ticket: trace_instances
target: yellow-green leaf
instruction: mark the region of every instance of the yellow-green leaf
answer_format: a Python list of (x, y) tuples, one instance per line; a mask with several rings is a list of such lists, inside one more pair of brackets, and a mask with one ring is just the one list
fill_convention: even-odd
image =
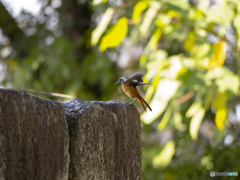
[(203, 118), (205, 114), (205, 109), (202, 107), (200, 107), (197, 112), (196, 111), (192, 118), (190, 124), (190, 130), (189, 128), (190, 134), (192, 139), (195, 140), (197, 139), (198, 132)]
[(184, 42), (184, 46), (187, 51), (189, 51), (194, 47), (195, 43), (195, 34), (193, 32), (189, 32), (187, 40)]
[(144, 58), (148, 52), (150, 52), (157, 49), (158, 42), (162, 34), (162, 30), (159, 28), (157, 28), (157, 30), (155, 32), (152, 36), (146, 47), (140, 60), (140, 65), (146, 64), (145, 63), (147, 59), (148, 58)]
[(107, 2), (109, 0), (93, 0), (93, 1), (92, 5), (95, 6), (99, 4)]
[(227, 94), (225, 93), (218, 93), (213, 103), (213, 105), (216, 110), (216, 114), (215, 118), (216, 124), (219, 130), (223, 130), (225, 126), (226, 121), (227, 119), (228, 111), (226, 107), (227, 98)]
[(150, 104), (150, 105), (152, 108), (152, 112), (150, 113), (143, 113), (143, 115), (141, 117), (144, 122), (144, 123), (149, 124), (153, 122), (156, 118), (162, 114), (166, 107), (170, 99), (174, 96), (178, 89), (180, 85), (180, 82), (171, 80), (165, 79), (159, 82), (156, 92)]
[(114, 12), (113, 8), (108, 8), (101, 19), (101, 20), (98, 25), (96, 29), (92, 32), (91, 41), (91, 45), (93, 46), (97, 44), (100, 38), (107, 27), (111, 19)]
[(216, 110), (223, 109), (226, 107), (227, 96), (226, 93), (218, 93), (214, 100), (213, 105)]
[(163, 168), (169, 165), (175, 152), (175, 144), (173, 140), (170, 140), (164, 147), (162, 151), (156, 156), (153, 159), (153, 165), (157, 167), (161, 167)]
[(123, 40), (127, 34), (128, 32), (128, 19), (126, 17), (122, 17), (107, 33), (102, 39), (100, 46), (100, 50), (103, 51), (105, 51), (107, 48), (114, 47), (118, 46)]
[(142, 13), (142, 12), (148, 8), (149, 0), (144, 0), (146, 1), (139, 1), (135, 6), (133, 11), (133, 15), (132, 18), (135, 24), (140, 24), (141, 20), (140, 21), (140, 17)]
[(216, 67), (222, 66), (224, 63), (226, 56), (226, 52), (227, 46), (226, 42), (222, 41), (218, 42), (218, 43), (214, 45), (214, 53), (213, 57), (209, 62), (205, 62), (204, 64), (204, 68), (208, 69), (212, 69)]
[(182, 131), (186, 128), (185, 127), (182, 122), (182, 116), (179, 110), (175, 110), (174, 113), (174, 123), (177, 130)]
[(186, 113), (186, 117), (189, 118), (193, 116), (197, 111), (198, 113), (198, 111), (201, 107), (201, 102), (199, 101), (195, 101), (190, 107)]
[(140, 27), (140, 33), (144, 36), (146, 35), (151, 24), (158, 11), (160, 8), (160, 2), (155, 1), (151, 1), (150, 4), (150, 6), (147, 11), (144, 17), (143, 22)]
[(172, 108), (173, 107), (169, 106), (166, 111), (161, 121), (158, 126), (159, 127), (157, 128), (161, 130), (165, 128), (168, 122), (172, 112)]
[(155, 24), (163, 30), (171, 23), (171, 16), (165, 14), (161, 14), (161, 16), (159, 16), (155, 22)]
[(219, 130), (223, 130), (225, 126), (226, 121), (228, 117), (227, 114), (228, 116), (228, 109), (226, 108), (222, 108), (224, 109), (219, 109), (217, 110), (215, 118), (216, 124)]

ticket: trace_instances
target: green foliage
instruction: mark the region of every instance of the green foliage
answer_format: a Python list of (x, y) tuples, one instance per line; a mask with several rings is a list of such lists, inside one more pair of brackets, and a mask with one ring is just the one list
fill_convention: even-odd
[[(44, 2), (39, 19), (28, 13), (22, 12), (19, 19), (19, 26), (7, 26), (4, 18), (13, 20), (6, 11), (0, 9), (4, 15), (0, 17), (0, 26), (8, 41), (1, 47), (1, 51), (8, 47), (12, 50), (10, 54), (0, 59), (6, 63), (7, 73), (3, 82), (19, 89), (32, 89), (41, 91), (65, 93), (87, 100), (107, 100), (111, 99), (122, 100), (127, 97), (112, 84), (123, 74), (132, 75), (139, 67), (144, 74), (144, 82), (149, 82), (153, 84), (145, 87), (146, 93), (145, 98), (154, 111), (141, 114), (142, 136), (142, 166), (144, 180), (167, 179), (206, 179), (210, 171), (223, 172), (240, 172), (237, 159), (239, 146), (238, 137), (239, 122), (235, 112), (236, 106), (239, 102), (240, 34), (240, 5), (238, 0), (222, 0), (215, 4), (208, 0), (196, 1), (192, 0), (186, 1), (182, 0), (154, 1), (149, 0), (137, 1), (133, 0), (121, 1), (93, 0), (94, 1), (78, 0), (70, 1), (62, 0), (62, 7), (55, 9), (49, 15), (45, 9), (50, 8), (51, 1)], [(49, 26), (52, 16), (59, 21), (54, 27)], [(121, 59), (125, 59), (127, 65), (120, 67)], [(131, 50), (137, 47), (143, 49), (139, 52)], [(138, 58), (133, 59), (132, 53)], [(225, 139), (232, 137), (232, 141)]]
[[(234, 0), (219, 1), (218, 3), (210, 4), (210, 1), (183, 1), (179, 0), (159, 1), (150, 1), (146, 0), (137, 2), (133, 1), (124, 4), (125, 8), (119, 14), (119, 9), (114, 10), (119, 19), (121, 19), (128, 6), (132, 8), (132, 16), (127, 16), (129, 24), (128, 38), (131, 38), (131, 45), (134, 46), (140, 44), (145, 48), (140, 59), (140, 66), (146, 73), (144, 80), (152, 82), (152, 86), (148, 86), (146, 90), (146, 99), (154, 111), (141, 114), (142, 123), (143, 145), (143, 179), (177, 179), (179, 172), (176, 172), (176, 168), (182, 169), (183, 179), (203, 179), (211, 170), (218, 171), (228, 171), (227, 165), (219, 169), (219, 165), (215, 163), (215, 153), (220, 146), (224, 146), (223, 141), (228, 132), (231, 123), (226, 120), (234, 121), (227, 115), (235, 110), (236, 100), (239, 95), (239, 51), (240, 44), (239, 37), (239, 27), (240, 7), (238, 2)], [(221, 137), (217, 140), (212, 140), (219, 145), (213, 145), (214, 153), (209, 153), (207, 145), (210, 141), (211, 136), (207, 135), (205, 136), (201, 130), (206, 123), (216, 132), (212, 137)], [(144, 142), (144, 137), (155, 137), (151, 134), (163, 134), (171, 131), (167, 142), (156, 145), (156, 142), (152, 143)], [(192, 166), (197, 168), (195, 172), (191, 172), (185, 169)], [(162, 169), (166, 176), (160, 176), (156, 169)], [(195, 146), (198, 150), (194, 152), (187, 147)], [(186, 146), (180, 145), (182, 141), (187, 142)], [(202, 141), (207, 141), (202, 145), (198, 144)], [(119, 46), (119, 42), (111, 47)], [(111, 37), (112, 40), (117, 40), (118, 38)], [(228, 31), (231, 27), (235, 31)], [(233, 55), (229, 58), (226, 54)], [(222, 161), (227, 161), (225, 156)], [(107, 34), (101, 38), (107, 38)], [(197, 147), (203, 147), (202, 151)], [(184, 155), (187, 159), (183, 159)]]

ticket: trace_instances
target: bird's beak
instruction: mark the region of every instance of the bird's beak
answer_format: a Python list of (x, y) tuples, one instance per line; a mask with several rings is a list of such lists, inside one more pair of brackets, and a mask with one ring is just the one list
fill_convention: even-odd
[(115, 85), (119, 83), (119, 81), (118, 81), (114, 83), (116, 84)]

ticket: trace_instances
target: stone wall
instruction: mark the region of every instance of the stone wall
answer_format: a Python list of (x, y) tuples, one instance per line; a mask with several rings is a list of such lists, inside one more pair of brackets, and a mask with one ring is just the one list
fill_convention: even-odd
[(57, 180), (65, 179), (84, 180), (90, 179), (99, 180), (141, 180), (141, 160), (140, 121), (139, 114), (134, 106), (115, 101), (101, 102), (95, 101), (87, 102), (76, 100), (61, 102), (53, 101), (32, 96), (22, 92), (18, 92), (10, 89), (0, 89), (0, 180), (42, 179)]

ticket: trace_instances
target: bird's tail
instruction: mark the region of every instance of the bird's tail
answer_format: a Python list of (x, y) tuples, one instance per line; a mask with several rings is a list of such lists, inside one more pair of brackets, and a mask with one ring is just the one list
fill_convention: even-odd
[(146, 112), (146, 109), (145, 104), (149, 109), (151, 111), (153, 110), (151, 108), (146, 101), (139, 95), (139, 97), (137, 99), (139, 100), (143, 107)]

